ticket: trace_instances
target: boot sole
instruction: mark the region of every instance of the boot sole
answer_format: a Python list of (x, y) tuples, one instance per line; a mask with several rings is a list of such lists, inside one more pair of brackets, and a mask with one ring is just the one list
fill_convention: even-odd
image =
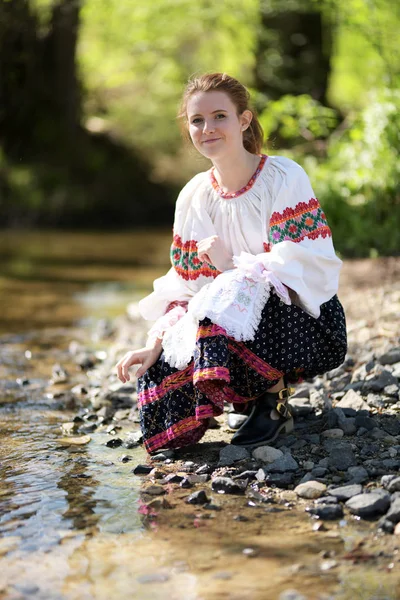
[(270, 438), (250, 444), (231, 444), (236, 445), (247, 448), (255, 448), (263, 445), (267, 445), (272, 442), (275, 441), (282, 431), (286, 434), (290, 433), (294, 428), (294, 424), (293, 417), (284, 422), (277, 430), (274, 436)]

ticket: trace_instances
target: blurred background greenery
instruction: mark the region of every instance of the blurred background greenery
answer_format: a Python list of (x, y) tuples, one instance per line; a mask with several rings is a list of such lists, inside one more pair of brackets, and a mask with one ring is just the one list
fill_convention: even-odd
[(181, 138), (176, 114), (183, 86), (190, 75), (207, 71), (226, 71), (248, 86), (266, 133), (266, 153), (291, 156), (306, 168), (334, 231), (335, 246), (344, 257), (400, 254), (400, 44), (400, 4), (389, 0), (153, 0), (0, 0), (0, 223), (3, 228), (138, 228), (171, 225), (174, 201), (181, 186), (195, 173), (210, 166)]

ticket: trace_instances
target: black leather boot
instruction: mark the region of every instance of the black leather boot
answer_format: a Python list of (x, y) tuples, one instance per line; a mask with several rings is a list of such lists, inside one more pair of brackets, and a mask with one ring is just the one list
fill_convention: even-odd
[[(288, 401), (290, 394), (290, 388), (285, 388), (276, 393), (266, 392), (255, 401), (255, 404), (249, 417), (233, 436), (230, 444), (243, 446), (252, 447), (273, 442), (282, 432), (288, 433), (293, 430), (293, 419), (290, 411), (288, 407)], [(273, 410), (275, 418), (271, 416)]]

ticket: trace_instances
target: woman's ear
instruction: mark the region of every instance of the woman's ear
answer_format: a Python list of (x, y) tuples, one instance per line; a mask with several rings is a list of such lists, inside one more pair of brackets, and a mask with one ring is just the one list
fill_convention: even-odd
[(252, 112), (249, 110), (245, 110), (240, 116), (241, 127), (242, 131), (245, 131), (249, 126), (252, 120), (253, 116)]

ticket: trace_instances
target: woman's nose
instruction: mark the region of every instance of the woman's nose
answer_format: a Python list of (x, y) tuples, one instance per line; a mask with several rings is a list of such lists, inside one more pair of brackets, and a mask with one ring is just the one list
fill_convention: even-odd
[(204, 122), (203, 131), (205, 133), (212, 133), (215, 129), (215, 127), (212, 121), (209, 121), (211, 122), (205, 120)]

